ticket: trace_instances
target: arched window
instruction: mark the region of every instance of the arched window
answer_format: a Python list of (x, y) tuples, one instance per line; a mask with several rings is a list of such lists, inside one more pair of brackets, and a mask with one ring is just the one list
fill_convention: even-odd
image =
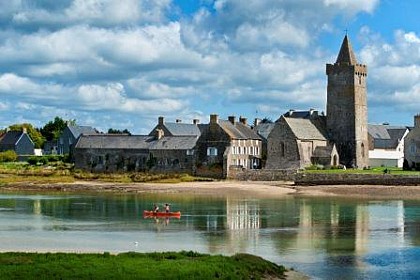
[(365, 148), (364, 143), (361, 143), (361, 154), (364, 159), (365, 156)]

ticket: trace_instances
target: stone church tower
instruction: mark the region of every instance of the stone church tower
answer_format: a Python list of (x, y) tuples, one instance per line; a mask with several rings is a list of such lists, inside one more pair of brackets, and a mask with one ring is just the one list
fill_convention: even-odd
[(358, 64), (347, 35), (346, 35), (343, 40), (339, 54), (335, 63), (326, 65), (326, 73), (328, 77), (327, 96), (327, 131), (329, 139), (336, 145), (340, 158), (340, 163), (350, 167), (364, 168), (368, 166), (368, 141), (367, 108), (367, 92), (366, 85), (367, 69), (366, 65)]

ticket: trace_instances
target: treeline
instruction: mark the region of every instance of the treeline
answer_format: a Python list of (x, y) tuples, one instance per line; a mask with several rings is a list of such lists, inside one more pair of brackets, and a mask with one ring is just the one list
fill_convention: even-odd
[[(31, 123), (14, 124), (5, 129), (0, 129), (0, 135), (7, 132), (7, 130), (16, 131), (21, 131), (25, 129), (34, 143), (36, 149), (43, 148), (45, 141), (54, 141), (58, 140), (64, 129), (68, 126), (76, 126), (77, 124), (75, 119), (65, 120), (60, 117), (56, 116), (54, 119), (46, 123), (43, 127), (37, 128), (30, 124)], [(107, 133), (112, 134), (125, 134), (132, 135), (127, 129), (121, 130), (109, 128)]]

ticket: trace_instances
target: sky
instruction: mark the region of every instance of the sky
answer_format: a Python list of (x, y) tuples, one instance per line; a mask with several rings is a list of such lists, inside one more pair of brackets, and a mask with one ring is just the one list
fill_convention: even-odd
[(413, 116), (420, 113), (420, 26), (418, 16), (420, 1), (415, 0), (159, 0), (9, 0), (0, 2), (0, 128), (26, 122), (40, 128), (57, 116), (66, 120), (75, 119), (78, 125), (90, 125), (105, 133), (109, 128), (126, 129), (135, 134), (147, 134), (156, 124), (159, 116), (164, 116), (166, 121), (173, 122), (177, 118), (188, 124), (195, 118), (206, 124), (213, 113), (225, 119), (230, 115), (246, 117), (251, 122), (256, 118), (268, 118), (274, 121), (290, 109), (305, 110), (314, 109), (326, 112), (326, 64), (335, 62), (344, 36), (347, 32), (358, 61), (368, 66), (368, 122), (413, 126)]

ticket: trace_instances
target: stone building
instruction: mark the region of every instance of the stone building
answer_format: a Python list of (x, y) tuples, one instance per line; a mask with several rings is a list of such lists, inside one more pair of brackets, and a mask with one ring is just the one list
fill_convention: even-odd
[(0, 141), (0, 152), (2, 152), (10, 150), (15, 152), (19, 157), (22, 161), (26, 156), (34, 155), (34, 149), (35, 145), (27, 132), (25, 128), (21, 131), (7, 131), (2, 137)]
[(198, 119), (193, 119), (193, 123), (187, 124), (189, 123), (184, 123), (179, 119), (177, 119), (175, 123), (173, 122), (165, 122), (165, 121), (164, 117), (160, 116), (158, 119), (158, 123), (152, 130), (149, 134), (150, 136), (155, 135), (157, 129), (163, 130), (162, 131), (164, 136), (195, 136), (199, 137), (200, 135), (200, 130), (198, 127), (199, 122)]
[(420, 170), (420, 114), (419, 114), (414, 117), (414, 128), (409, 132), (405, 138), (404, 143), (404, 152), (405, 162), (406, 168)]
[(98, 132), (93, 128), (89, 126), (67, 126), (63, 131), (60, 136), (58, 140), (57, 147), (56, 151), (57, 149), (58, 154), (62, 155), (65, 154), (71, 154), (75, 143), (78, 137), (83, 134), (97, 134)]
[(328, 77), (327, 96), (327, 110), (326, 123), (328, 139), (336, 145), (340, 158), (341, 163), (349, 167), (364, 168), (369, 166), (368, 147), (367, 103), (367, 90), (366, 86), (367, 70), (366, 65), (358, 64), (350, 43), (346, 34), (343, 40), (339, 54), (335, 63), (326, 65), (326, 73)]
[(153, 136), (124, 135), (112, 134), (82, 135), (79, 137), (74, 149), (75, 168), (97, 172), (151, 171), (166, 172), (177, 172), (194, 173), (195, 165), (195, 148), (198, 137), (192, 136), (169, 136), (163, 137), (163, 132), (157, 129), (157, 134)]
[(392, 126), (388, 124), (383, 124), (379, 125), (369, 124), (368, 127), (369, 153), (369, 166), (372, 167), (382, 166), (389, 167), (403, 167), (404, 155), (404, 140), (409, 131), (408, 127), (402, 126)]
[(339, 156), (334, 144), (329, 143), (326, 133), (325, 116), (320, 116), (317, 111), (313, 110), (307, 111), (294, 111), (292, 110), (280, 117), (275, 123), (275, 125), (268, 137), (267, 158), (266, 169), (298, 169), (307, 167), (311, 165), (336, 166), (339, 162)]
[(347, 35), (343, 40), (337, 59), (335, 63), (326, 65), (326, 73), (328, 77), (327, 94), (326, 117), (314, 110), (304, 111), (290, 111), (279, 119), (268, 137), (267, 152), (267, 161), (266, 168), (271, 169), (298, 168), (306, 167), (311, 164), (320, 164), (328, 166), (342, 164), (349, 167), (364, 168), (369, 167), (368, 145), (367, 104), (367, 94), (366, 85), (367, 69), (366, 65), (358, 64)]
[(210, 116), (210, 123), (199, 125), (201, 135), (197, 143), (197, 161), (199, 165), (197, 171), (197, 175), (208, 176), (213, 176), (225, 178), (229, 176), (229, 172), (232, 168), (245, 169), (257, 169), (261, 168), (262, 139), (259, 135), (248, 126), (246, 118), (239, 118), (238, 122), (234, 116), (229, 116), (227, 121), (219, 119), (218, 115), (214, 114)]

